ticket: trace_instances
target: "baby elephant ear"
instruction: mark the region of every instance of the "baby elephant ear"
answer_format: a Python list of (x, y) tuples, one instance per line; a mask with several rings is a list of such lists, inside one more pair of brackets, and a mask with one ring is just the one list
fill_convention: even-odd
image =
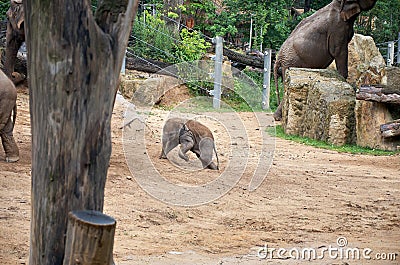
[(361, 9), (359, 4), (358, 1), (352, 0), (343, 0), (341, 4), (341, 6), (340, 17), (341, 17), (343, 21), (347, 21), (354, 16), (359, 14), (360, 12), (361, 14)]

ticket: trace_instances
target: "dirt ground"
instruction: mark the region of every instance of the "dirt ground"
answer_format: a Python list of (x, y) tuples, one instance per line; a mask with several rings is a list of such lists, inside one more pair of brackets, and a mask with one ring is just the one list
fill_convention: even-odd
[[(220, 171), (199, 170), (199, 163), (194, 155), (188, 164), (176, 157), (176, 152), (170, 152), (170, 160), (159, 160), (161, 129), (168, 111), (154, 110), (147, 115), (146, 125), (139, 119), (131, 119), (131, 123), (127, 125), (124, 105), (117, 101), (112, 120), (112, 137), (113, 149), (106, 187), (104, 212), (117, 220), (114, 248), (114, 259), (116, 264), (297, 264), (301, 263), (314, 264), (400, 264), (400, 155), (387, 156), (354, 155), (319, 149), (272, 137), (268, 138), (269, 158), (263, 167), (269, 167), (268, 161), (272, 161), (270, 169), (262, 184), (253, 192), (248, 189), (261, 152), (262, 132), (273, 123), (271, 115), (266, 113), (258, 114), (266, 123), (259, 125), (253, 113), (220, 113), (216, 115), (208, 113), (197, 113), (199, 119), (210, 127), (216, 139), (220, 163)], [(20, 150), (21, 161), (11, 164), (4, 163), (4, 151), (0, 152), (0, 264), (28, 264), (29, 252), (31, 143), (29, 113), (29, 97), (25, 91), (18, 91), (18, 115), (15, 134)], [(225, 189), (218, 198), (208, 198), (208, 192), (184, 194), (154, 194), (150, 187), (143, 188), (138, 184), (154, 177), (154, 172), (158, 172), (167, 182), (180, 187), (200, 187), (221, 180), (224, 172), (231, 172), (214, 192)], [(306, 258), (290, 258), (289, 250), (301, 250), (306, 248), (315, 248), (318, 257), (310, 261)], [(342, 254), (349, 248), (362, 250), (371, 249), (359, 258)], [(144, 133), (146, 149), (139, 149), (134, 138), (136, 132)], [(287, 251), (265, 257), (265, 248), (283, 248)], [(234, 133), (240, 130), (240, 123), (245, 125), (247, 138)], [(159, 200), (162, 196), (173, 201), (178, 205), (164, 203)], [(329, 246), (343, 251), (328, 253)], [(196, 206), (185, 207), (180, 205), (207, 202)], [(163, 190), (162, 184), (157, 190)]]

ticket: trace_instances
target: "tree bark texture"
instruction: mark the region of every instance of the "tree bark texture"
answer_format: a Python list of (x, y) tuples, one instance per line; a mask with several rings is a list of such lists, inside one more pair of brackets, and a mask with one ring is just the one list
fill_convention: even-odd
[(113, 265), (113, 246), (116, 222), (113, 218), (97, 211), (75, 211), (69, 213), (69, 218), (66, 239), (65, 257), (63, 264), (68, 265), (82, 264), (89, 265)]
[(400, 119), (387, 123), (383, 124), (380, 127), (382, 137), (387, 138), (391, 137), (398, 136), (400, 135)]
[(357, 91), (356, 95), (356, 99), (360, 100), (373, 101), (378, 102), (389, 103), (400, 104), (400, 91), (395, 89), (388, 88), (383, 86), (364, 86), (366, 87), (362, 87)]
[(233, 51), (226, 48), (224, 48), (223, 51), (224, 56), (227, 56), (231, 61), (238, 62), (242, 64), (254, 67), (263, 69), (264, 67), (264, 62), (263, 58), (255, 57), (257, 56), (244, 55)]
[(63, 262), (68, 212), (78, 210), (90, 210), (103, 211), (104, 189), (111, 151), (111, 140), (110, 123), (122, 62), (138, 1), (134, 0), (99, 0), (95, 18), (92, 13), (90, 1), (47, 0), (24, 1), (28, 58), (28, 66), (32, 139), (32, 186), (31, 199), (32, 203), (29, 265), (57, 265)]

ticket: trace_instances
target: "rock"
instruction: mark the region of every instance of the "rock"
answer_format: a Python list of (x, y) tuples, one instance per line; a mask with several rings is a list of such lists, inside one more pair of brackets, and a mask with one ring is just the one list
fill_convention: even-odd
[[(355, 34), (352, 39), (348, 46), (349, 51), (348, 60), (348, 69), (349, 69), (347, 81), (355, 87), (359, 87), (364, 84), (381, 84), (386, 83), (385, 76), (385, 61), (375, 44), (375, 43), (372, 37), (359, 34)], [(334, 61), (329, 68), (336, 69)]]
[(147, 106), (151, 107), (158, 103), (167, 91), (181, 84), (182, 82), (176, 78), (170, 76), (153, 74), (146, 77), (143, 76), (143, 73), (135, 71), (127, 71), (127, 75), (121, 75), (121, 80), (120, 89), (121, 94), (126, 98), (130, 99), (135, 105), (140, 106)]
[(342, 145), (355, 142), (355, 131), (354, 127), (355, 121), (354, 115), (355, 97), (355, 93), (352, 87), (335, 71), (328, 69), (316, 69), (290, 68), (287, 72), (285, 83), (285, 94), (283, 106), (283, 113), (282, 126), (287, 134), (303, 136), (328, 142), (337, 145)]
[(356, 105), (355, 111), (356, 115), (356, 125), (357, 141), (357, 145), (370, 148), (377, 149), (395, 151), (399, 149), (400, 143), (400, 137), (382, 138), (380, 130), (380, 125), (388, 122), (393, 120), (392, 116), (386, 103), (364, 101), (362, 100), (357, 100)]
[(387, 67), (386, 70), (387, 82), (387, 86), (396, 90), (400, 91), (400, 68), (398, 67)]

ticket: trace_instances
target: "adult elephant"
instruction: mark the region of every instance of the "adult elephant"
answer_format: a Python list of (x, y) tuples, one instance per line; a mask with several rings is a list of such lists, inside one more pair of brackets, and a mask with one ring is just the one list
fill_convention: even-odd
[[(348, 75), (348, 45), (354, 34), (353, 25), (358, 15), (363, 11), (367, 11), (373, 8), (377, 0), (333, 0), (330, 4), (320, 9), (312, 15), (302, 20), (296, 27), (280, 48), (274, 67), (274, 76), (276, 87), (277, 95), (279, 95), (278, 84), (278, 69), (281, 68), (282, 78), (284, 80), (286, 69), (290, 67), (311, 68), (326, 68), (335, 60), (336, 66), (339, 73), (346, 79)], [(274, 115), (275, 120), (280, 120), (282, 116), (282, 104), (278, 98), (279, 106)]]
[(16, 106), (17, 92), (13, 82), (10, 80), (4, 72), (0, 70), (0, 135), (2, 143), (6, 156), (6, 162), (15, 162), (19, 160), (19, 150), (13, 136), (13, 132), (16, 116)]
[(15, 64), (17, 56), (18, 51), (21, 46), (25, 40), (24, 21), (24, 10), (22, 0), (10, 0), (10, 7), (7, 13), (7, 20), (6, 43), (6, 47), (4, 68), (4, 72), (11, 78), (11, 75), (14, 71)]

